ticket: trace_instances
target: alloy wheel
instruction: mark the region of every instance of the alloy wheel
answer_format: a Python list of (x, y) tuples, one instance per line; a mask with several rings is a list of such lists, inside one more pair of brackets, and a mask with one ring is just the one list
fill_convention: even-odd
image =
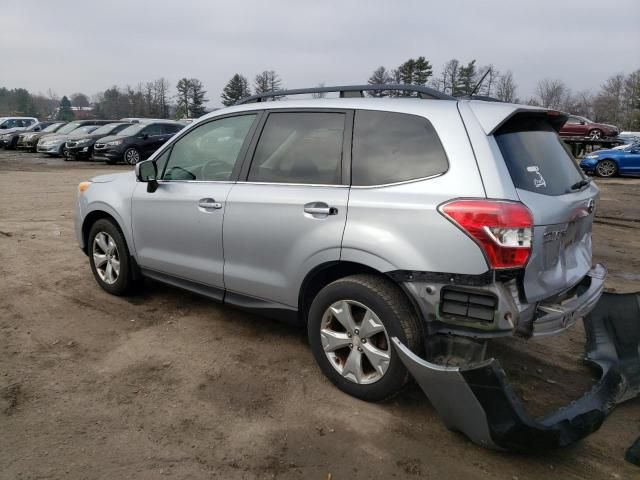
[(379, 381), (384, 375), (389, 367), (391, 356), (391, 346), (387, 332), (383, 324), (373, 310), (361, 303), (351, 300), (340, 300), (328, 307), (322, 318), (320, 334), (323, 349), (332, 366), (346, 379), (357, 384), (370, 384)]
[(597, 164), (596, 170), (599, 176), (604, 177), (610, 177), (616, 174), (617, 168), (614, 162), (610, 160), (604, 160)]
[(138, 163), (140, 159), (140, 156), (138, 151), (134, 149), (130, 149), (126, 151), (125, 156), (125, 161), (130, 165), (134, 165)]
[(108, 233), (101, 231), (94, 238), (92, 249), (92, 255), (94, 264), (99, 277), (105, 283), (111, 285), (117, 281), (120, 273), (120, 256), (115, 241)]
[(596, 129), (597, 130), (592, 130), (590, 133), (590, 138), (593, 140), (601, 139), (602, 133), (601, 131)]

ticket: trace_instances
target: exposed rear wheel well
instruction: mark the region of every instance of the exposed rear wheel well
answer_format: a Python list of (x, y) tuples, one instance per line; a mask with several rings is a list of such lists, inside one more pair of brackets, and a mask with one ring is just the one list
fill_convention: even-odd
[[(304, 281), (300, 290), (298, 306), (299, 306), (299, 318), (302, 326), (306, 326), (308, 320), (307, 316), (309, 308), (317, 294), (327, 285), (341, 278), (358, 274), (371, 274), (383, 277), (393, 282), (391, 278), (385, 274), (363, 264), (353, 262), (339, 261), (324, 264), (317, 267), (308, 274)], [(421, 318), (413, 300), (407, 296), (409, 301), (414, 308), (416, 315)], [(405, 294), (407, 293), (402, 289)]]

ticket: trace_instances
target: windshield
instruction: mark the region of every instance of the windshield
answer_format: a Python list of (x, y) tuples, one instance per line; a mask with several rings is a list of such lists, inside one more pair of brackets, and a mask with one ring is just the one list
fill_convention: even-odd
[(120, 132), (119, 131), (119, 135), (126, 136), (130, 136), (138, 134), (139, 132), (147, 126), (147, 124), (138, 123), (128, 127)]
[(516, 188), (541, 194), (556, 196), (572, 192), (571, 186), (585, 179), (575, 161), (566, 148), (551, 125), (542, 118), (529, 117), (513, 120), (499, 130), (495, 137)]
[(44, 132), (54, 132), (64, 124), (61, 123), (57, 123), (50, 125), (41, 131)]
[(93, 133), (97, 135), (105, 135), (111, 134), (113, 130), (122, 125), (121, 123), (110, 123), (112, 124), (108, 124), (101, 126), (102, 127), (96, 129)]
[(77, 122), (72, 122), (62, 127), (59, 131), (58, 129), (58, 133), (63, 134), (67, 134), (71, 132), (80, 126), (81, 125)]
[(99, 127), (94, 125), (93, 125), (91, 126), (86, 126), (78, 128), (71, 133), (70, 136), (76, 138), (76, 137), (80, 137), (86, 134), (90, 133), (94, 131)]

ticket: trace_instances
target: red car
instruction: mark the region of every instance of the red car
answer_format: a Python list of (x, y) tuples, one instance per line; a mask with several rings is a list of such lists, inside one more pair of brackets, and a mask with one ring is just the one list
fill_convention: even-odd
[(595, 140), (606, 137), (616, 137), (619, 133), (618, 127), (612, 125), (597, 123), (590, 120), (584, 117), (574, 116), (570, 116), (559, 132), (560, 136), (565, 137), (587, 137), (593, 140)]

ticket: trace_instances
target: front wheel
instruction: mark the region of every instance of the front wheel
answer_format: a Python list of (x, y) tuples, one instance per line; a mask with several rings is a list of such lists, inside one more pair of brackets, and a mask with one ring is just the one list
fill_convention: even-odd
[(91, 269), (98, 284), (106, 291), (114, 295), (123, 295), (131, 290), (134, 285), (132, 267), (128, 249), (123, 235), (115, 224), (107, 219), (100, 219), (93, 224), (90, 230), (88, 241), (88, 250)]
[(124, 156), (125, 163), (129, 164), (130, 165), (136, 165), (140, 160), (140, 155), (137, 149), (135, 148), (128, 148), (124, 153), (123, 158)]
[(603, 177), (612, 177), (616, 175), (618, 171), (617, 165), (614, 161), (610, 160), (602, 160), (597, 164), (596, 168), (596, 172), (598, 176)]
[(413, 351), (421, 353), (422, 339), (420, 324), (411, 306), (400, 288), (385, 278), (367, 274), (346, 277), (333, 282), (322, 289), (313, 301), (309, 311), (308, 336), (313, 354), (320, 368), (333, 384), (350, 395), (368, 401), (376, 401), (388, 398), (399, 392), (409, 379), (408, 372), (392, 346), (391, 338), (396, 337)]
[(589, 138), (592, 140), (597, 140), (601, 138), (602, 138), (603, 135), (601, 130), (597, 129), (594, 129), (589, 132)]

